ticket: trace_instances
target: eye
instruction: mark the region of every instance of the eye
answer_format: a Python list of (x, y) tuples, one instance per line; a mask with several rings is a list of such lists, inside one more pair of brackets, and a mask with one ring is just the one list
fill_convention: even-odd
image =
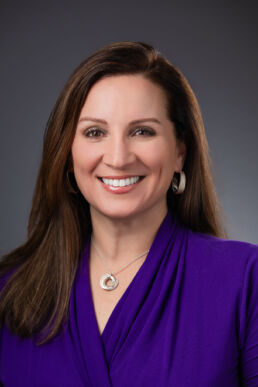
[(91, 127), (87, 129), (84, 132), (84, 136), (86, 137), (93, 138), (97, 138), (101, 137), (105, 135), (105, 132), (101, 129), (97, 127)]
[(146, 136), (146, 137), (150, 136), (154, 136), (156, 134), (154, 130), (148, 127), (138, 127), (140, 128), (136, 128), (132, 133), (133, 136)]

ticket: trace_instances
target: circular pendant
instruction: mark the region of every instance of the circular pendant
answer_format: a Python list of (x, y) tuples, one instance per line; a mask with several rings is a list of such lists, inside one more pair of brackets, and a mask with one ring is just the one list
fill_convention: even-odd
[[(100, 285), (102, 289), (107, 290), (111, 290), (115, 289), (118, 285), (119, 281), (118, 280), (114, 275), (106, 273), (106, 274), (103, 275), (100, 280)], [(111, 284), (110, 282), (111, 280)]]

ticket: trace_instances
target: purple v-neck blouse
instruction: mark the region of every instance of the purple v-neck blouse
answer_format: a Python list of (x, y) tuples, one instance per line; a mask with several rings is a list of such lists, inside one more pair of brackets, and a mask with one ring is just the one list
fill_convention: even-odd
[(147, 258), (116, 306), (109, 319), (101, 336), (98, 330), (90, 288), (88, 262), (90, 244), (86, 245), (77, 274), (70, 300), (70, 317), (69, 322), (55, 339), (45, 345), (37, 346), (33, 339), (22, 339), (10, 333), (6, 326), (0, 332), (0, 380), (5, 387), (81, 387), (85, 386), (104, 387), (172, 386), (177, 387), (219, 387), (258, 386), (258, 248), (253, 245), (241, 242), (221, 240), (213, 237), (193, 232), (180, 226), (177, 221), (168, 214), (160, 227)]

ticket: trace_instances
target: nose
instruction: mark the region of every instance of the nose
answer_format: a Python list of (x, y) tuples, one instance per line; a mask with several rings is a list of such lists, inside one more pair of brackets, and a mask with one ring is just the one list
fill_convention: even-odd
[(135, 162), (136, 158), (136, 154), (134, 152), (132, 148), (132, 144), (129, 143), (128, 139), (117, 137), (109, 138), (105, 145), (105, 150), (103, 156), (103, 162), (107, 165), (114, 168), (118, 169), (122, 169)]

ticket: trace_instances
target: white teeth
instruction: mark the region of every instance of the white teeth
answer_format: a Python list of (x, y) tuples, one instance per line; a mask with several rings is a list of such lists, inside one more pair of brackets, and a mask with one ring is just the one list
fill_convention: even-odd
[(133, 177), (124, 179), (108, 179), (104, 178), (100, 179), (102, 180), (104, 184), (116, 187), (122, 187), (127, 186), (133, 184), (135, 184), (141, 178), (138, 176)]

